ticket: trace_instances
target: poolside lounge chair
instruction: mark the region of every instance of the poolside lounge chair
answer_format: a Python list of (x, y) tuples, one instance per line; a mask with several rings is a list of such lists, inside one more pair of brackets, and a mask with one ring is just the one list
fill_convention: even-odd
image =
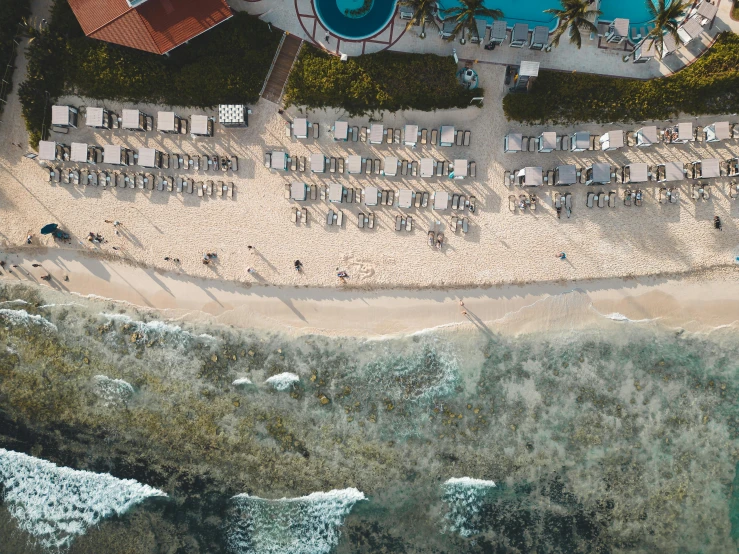
[(305, 156), (301, 156), (298, 160), (298, 170), (301, 172), (305, 172), (308, 165), (307, 159)]
[(464, 211), (466, 206), (467, 206), (467, 200), (465, 195), (464, 194), (460, 194), (459, 203), (459, 210)]
[(471, 131), (467, 130), (464, 131), (463, 141), (463, 145), (466, 146), (470, 146), (471, 138)]
[(668, 191), (666, 187), (662, 187), (659, 189), (658, 202), (658, 203), (663, 204), (667, 202), (669, 197)]
[(424, 129), (421, 130), (421, 143), (422, 145), (426, 145), (428, 141), (428, 130), (424, 128)]
[(422, 195), (422, 207), (425, 208), (428, 206), (429, 194), (428, 192), (424, 191)]
[(319, 137), (320, 131), (320, 127), (318, 123), (313, 123), (312, 125), (313, 133), (312, 131), (313, 139), (318, 139)]
[(432, 145), (437, 145), (438, 139), (438, 130), (436, 129), (432, 129), (430, 139)]
[(399, 129), (394, 129), (394, 133), (393, 137), (395, 145), (396, 144), (400, 144), (401, 142), (401, 130)]
[(513, 186), (514, 182), (513, 179), (513, 175), (511, 171), (507, 170), (505, 171), (504, 172), (504, 184), (508, 186)]
[(588, 192), (587, 194), (586, 205), (589, 209), (593, 207), (594, 197), (595, 196), (593, 192)]
[(366, 142), (367, 140), (367, 135), (368, 131), (367, 127), (362, 126), (360, 132), (360, 141), (362, 142)]
[(527, 204), (532, 211), (536, 211), (537, 204), (538, 200), (538, 198), (536, 194), (530, 194), (528, 200)]

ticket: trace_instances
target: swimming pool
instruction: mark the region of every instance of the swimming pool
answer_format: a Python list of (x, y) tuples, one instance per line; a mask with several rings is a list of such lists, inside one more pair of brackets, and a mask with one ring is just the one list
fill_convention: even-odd
[[(356, 10), (365, 3), (361, 0), (314, 0), (317, 15), (325, 27), (337, 36), (351, 40), (360, 40), (375, 35), (389, 23), (395, 12), (396, 0), (374, 0), (365, 6), (368, 11), (363, 15), (348, 16), (347, 10)], [(486, 5), (503, 11), (505, 20), (510, 28), (516, 23), (527, 23), (531, 26), (545, 25), (554, 30), (558, 21), (548, 14), (544, 13), (545, 9), (561, 7), (558, 0), (489, 0)], [(601, 21), (611, 21), (616, 18), (628, 18), (632, 26), (644, 25), (650, 18), (644, 0), (601, 0)], [(458, 0), (439, 0), (440, 9), (449, 9), (459, 5)]]

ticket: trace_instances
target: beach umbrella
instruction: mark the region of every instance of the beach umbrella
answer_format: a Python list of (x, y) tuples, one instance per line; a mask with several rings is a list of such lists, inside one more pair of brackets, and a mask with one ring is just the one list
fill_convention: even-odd
[(52, 233), (58, 228), (58, 224), (52, 223), (53, 224), (48, 224), (43, 227), (42, 228), (40, 232), (44, 235), (50, 234)]

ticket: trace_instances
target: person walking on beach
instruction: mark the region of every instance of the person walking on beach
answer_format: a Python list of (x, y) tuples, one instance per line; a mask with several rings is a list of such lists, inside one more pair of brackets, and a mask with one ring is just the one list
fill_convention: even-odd
[(27, 236), (26, 243), (30, 245), (32, 243), (32, 239), (33, 235), (29, 233)]
[(302, 262), (299, 261), (301, 260), (295, 260), (294, 265), (296, 271), (300, 272), (302, 268)]

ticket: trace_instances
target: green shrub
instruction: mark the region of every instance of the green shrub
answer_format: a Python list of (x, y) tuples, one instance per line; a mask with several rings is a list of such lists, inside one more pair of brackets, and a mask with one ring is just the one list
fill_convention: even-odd
[(627, 122), (670, 118), (682, 113), (697, 115), (719, 113), (733, 113), (739, 111), (739, 35), (723, 33), (710, 50), (694, 63), (676, 74), (668, 77), (646, 81), (573, 73), (541, 71), (529, 94), (509, 93), (503, 100), (504, 113), (508, 119), (533, 124), (550, 123), (569, 124), (588, 121), (601, 122), (623, 121)]
[[(30, 0), (0, 0), (0, 66), (5, 83), (0, 86), (0, 99), (5, 100), (12, 87), (12, 77), (16, 53), (14, 41), (20, 41), (20, 35), (27, 28), (25, 23), (30, 13)], [(0, 106), (0, 113), (2, 113), (4, 102)]]
[(443, 57), (431, 54), (407, 54), (384, 51), (380, 53), (355, 57), (343, 62), (338, 58), (305, 43), (289, 77), (285, 93), (285, 100), (288, 105), (298, 105), (313, 108), (333, 107), (345, 109), (350, 115), (360, 115), (379, 110), (395, 111), (408, 109), (429, 110), (468, 107), (473, 97), (483, 95), (481, 88), (471, 91), (460, 85), (456, 77), (457, 66), (452, 57)]
[[(27, 80), (21, 85), (20, 93), (26, 125), (34, 145), (39, 141), (44, 121), (49, 122), (50, 107), (59, 96), (71, 94), (92, 98), (134, 103), (148, 103), (206, 108), (222, 103), (253, 103), (257, 100), (282, 34), (271, 30), (266, 23), (243, 12), (235, 12), (234, 17), (172, 51), (169, 56), (162, 56), (120, 46), (85, 37), (66, 0), (55, 0), (50, 26), (29, 46), (29, 67)], [(46, 91), (50, 99), (46, 103)]]

